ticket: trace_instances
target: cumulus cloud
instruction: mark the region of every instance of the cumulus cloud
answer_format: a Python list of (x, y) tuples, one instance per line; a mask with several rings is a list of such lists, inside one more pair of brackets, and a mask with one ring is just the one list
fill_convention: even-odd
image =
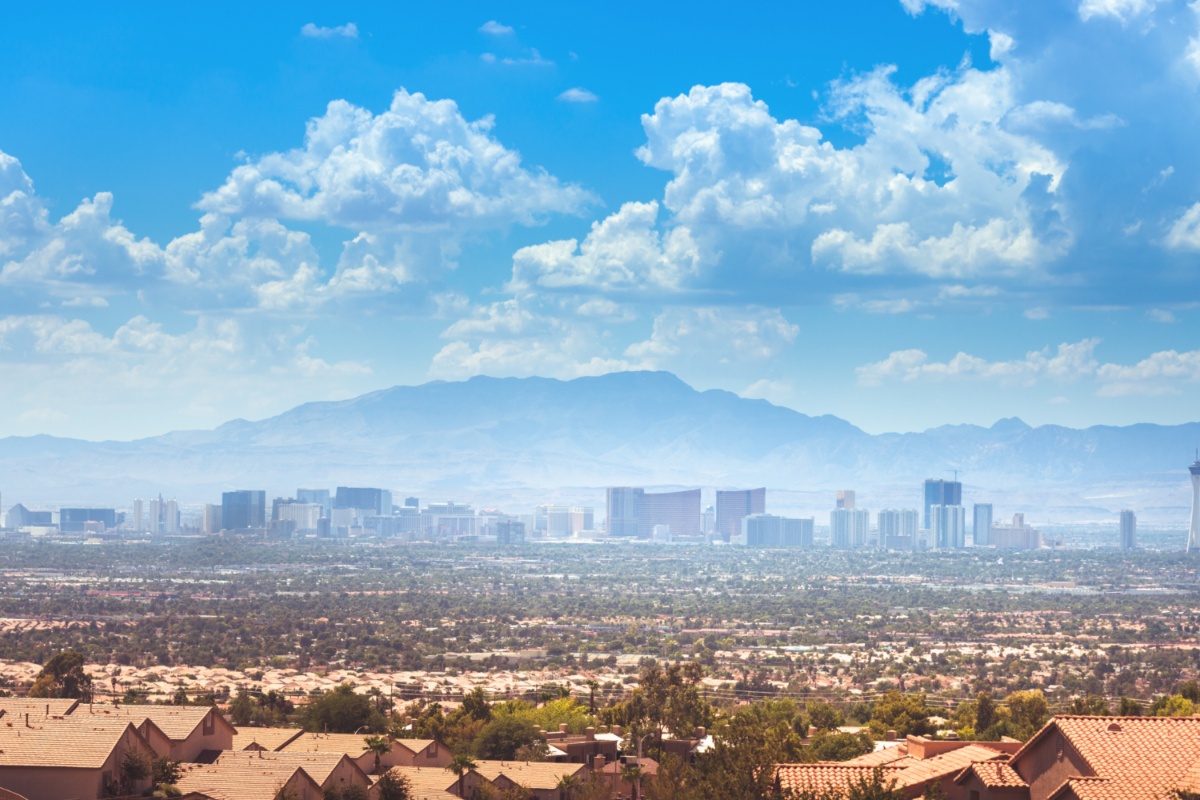
[(1157, 4), (1157, 0), (1081, 0), (1078, 9), (1079, 16), (1085, 21), (1098, 17), (1102, 18), (1106, 17), (1115, 19), (1123, 23), (1143, 15), (1153, 10)]
[(330, 27), (319, 26), (314, 23), (307, 23), (301, 29), (301, 35), (310, 38), (349, 38), (354, 39), (358, 38), (359, 32), (356, 23), (351, 22), (342, 25)]
[(1193, 251), (1200, 251), (1200, 202), (1197, 202), (1177, 217), (1172, 223), (1164, 240), (1167, 247), (1178, 250)]
[(752, 308), (739, 309), (718, 307), (669, 308), (655, 317), (651, 338), (628, 346), (624, 355), (636, 360), (646, 369), (668, 368), (674, 358), (684, 354), (701, 354), (712, 363), (725, 364), (766, 360), (776, 356), (793, 344), (799, 333), (799, 327), (788, 321), (778, 309)]
[(599, 98), (595, 94), (588, 90), (581, 87), (574, 87), (565, 91), (558, 95), (558, 99), (565, 102), (586, 104), (597, 102)]
[(451, 228), (538, 224), (551, 214), (580, 212), (593, 198), (581, 188), (564, 184), (543, 170), (525, 168), (518, 153), (503, 146), (491, 134), (492, 118), (468, 122), (451, 100), (430, 101), (422, 94), (399, 90), (388, 110), (378, 115), (342, 100), (331, 102), (324, 115), (309, 121), (304, 147), (264, 156), (236, 168), (220, 188), (204, 195), (199, 205), (203, 210), (222, 214), (314, 221), (360, 231), (425, 231)]
[(660, 206), (654, 201), (647, 203), (626, 203), (615, 213), (594, 225), (582, 243), (574, 239), (553, 241), (520, 249), (513, 255), (513, 287), (525, 287), (534, 285), (550, 289), (590, 289), (604, 291), (682, 288), (697, 272), (701, 264), (700, 252), (687, 226), (676, 227), (664, 235), (655, 227)]

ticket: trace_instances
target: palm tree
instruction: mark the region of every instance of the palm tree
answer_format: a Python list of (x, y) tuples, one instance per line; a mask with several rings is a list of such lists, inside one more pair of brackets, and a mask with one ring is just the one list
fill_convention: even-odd
[(392, 744), (386, 736), (378, 735), (365, 737), (365, 751), (370, 752), (374, 754), (374, 774), (379, 774), (381, 767), (381, 757), (391, 752)]
[(599, 685), (597, 681), (593, 679), (589, 679), (586, 684), (589, 689), (589, 712), (594, 718), (595, 712), (595, 692)]
[(574, 789), (578, 786), (580, 782), (577, 775), (572, 775), (564, 774), (559, 779), (556, 786), (560, 793), (560, 800), (566, 800), (572, 794)]
[(633, 800), (638, 800), (641, 795), (641, 779), (643, 775), (643, 768), (638, 764), (627, 764), (621, 767), (620, 773), (622, 781), (633, 784)]
[(467, 754), (460, 754), (455, 756), (445, 768), (456, 775), (457, 793), (459, 797), (463, 797), (462, 782), (462, 778), (463, 774), (473, 769), (477, 766), (476, 762)]

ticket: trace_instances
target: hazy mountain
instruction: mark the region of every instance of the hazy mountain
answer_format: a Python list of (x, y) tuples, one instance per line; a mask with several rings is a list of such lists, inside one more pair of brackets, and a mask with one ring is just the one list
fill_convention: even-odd
[(182, 431), (130, 442), (90, 442), (42, 436), (0, 439), (0, 487), (5, 503), (126, 502), (134, 496), (175, 495), (183, 502), (215, 501), (228, 488), (261, 488), (286, 495), (299, 486), (378, 485), (403, 493), (501, 503), (531, 503), (543, 497), (577, 498), (579, 502), (600, 503), (602, 486), (618, 484), (723, 487), (767, 485), (776, 499), (775, 511), (827, 509), (832, 488), (856, 488), (872, 508), (918, 505), (920, 480), (959, 472), (971, 499), (1000, 501), (1004, 511), (1041, 510), (1047, 518), (1099, 519), (1126, 505), (1171, 521), (1188, 503), (1186, 466), (1200, 437), (1200, 425), (1072, 428), (1049, 426), (1033, 428), (1016, 419), (1001, 420), (990, 428), (967, 425), (945, 426), (918, 433), (870, 435), (834, 416), (815, 417), (722, 391), (698, 392), (667, 372), (635, 372), (572, 380), (480, 378), (387, 389), (342, 402), (309, 403), (257, 423), (237, 419), (210, 431)]

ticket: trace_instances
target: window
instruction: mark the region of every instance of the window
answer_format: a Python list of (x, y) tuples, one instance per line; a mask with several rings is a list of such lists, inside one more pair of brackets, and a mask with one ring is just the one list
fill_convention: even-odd
[(431, 743), (426, 749), (426, 758), (431, 759), (436, 758), (438, 754), (437, 749), (437, 743)]
[(214, 734), (215, 724), (213, 714), (215, 712), (209, 712), (205, 717), (202, 724), (202, 735), (208, 736)]

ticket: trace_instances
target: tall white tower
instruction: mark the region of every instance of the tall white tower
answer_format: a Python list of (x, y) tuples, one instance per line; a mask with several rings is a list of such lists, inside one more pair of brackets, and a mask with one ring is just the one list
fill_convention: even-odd
[(1189, 466), (1193, 493), (1190, 525), (1187, 552), (1200, 552), (1200, 450), (1198, 450), (1196, 460)]

